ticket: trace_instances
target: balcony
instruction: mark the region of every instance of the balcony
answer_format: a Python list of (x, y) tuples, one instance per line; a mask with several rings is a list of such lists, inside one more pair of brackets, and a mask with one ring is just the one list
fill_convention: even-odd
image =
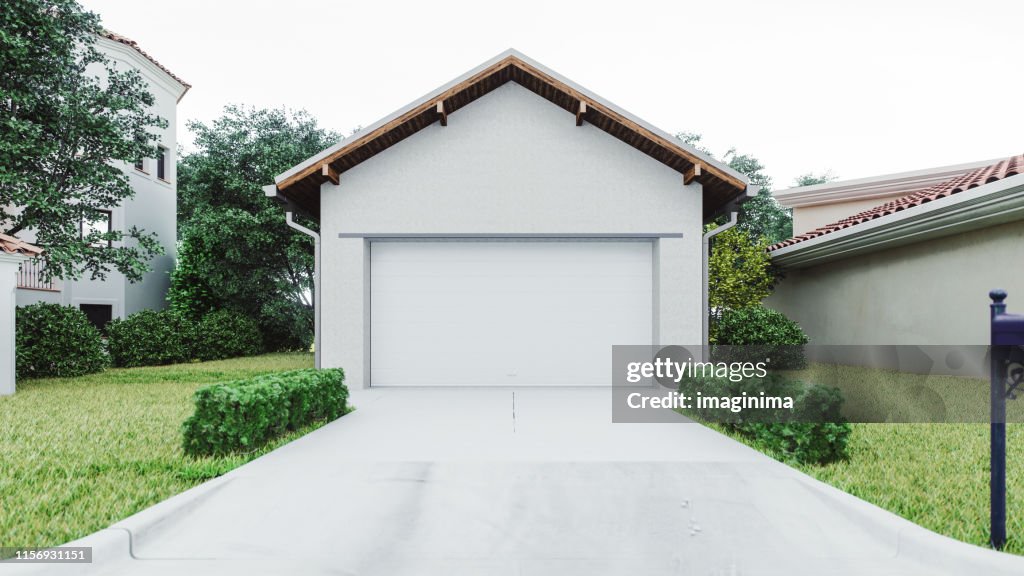
[(49, 291), (60, 291), (52, 280), (46, 281), (42, 273), (43, 262), (35, 260), (29, 260), (22, 263), (21, 268), (17, 276), (17, 288), (22, 289)]

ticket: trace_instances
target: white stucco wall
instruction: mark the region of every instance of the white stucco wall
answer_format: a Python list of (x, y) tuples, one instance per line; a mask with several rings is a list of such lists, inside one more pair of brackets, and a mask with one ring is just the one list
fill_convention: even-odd
[[(76, 307), (82, 304), (111, 305), (113, 318), (122, 317), (143, 309), (161, 309), (166, 307), (166, 294), (169, 287), (169, 275), (175, 264), (177, 239), (176, 230), (177, 203), (176, 188), (177, 117), (176, 110), (180, 86), (134, 49), (119, 42), (102, 37), (97, 39), (97, 47), (121, 69), (135, 69), (141, 74), (154, 98), (154, 106), (149, 110), (167, 121), (167, 128), (151, 130), (159, 137), (159, 144), (167, 149), (165, 179), (157, 178), (156, 159), (146, 158), (142, 172), (129, 163), (118, 166), (128, 175), (135, 196), (119, 206), (111, 207), (113, 229), (124, 232), (134, 226), (157, 235), (165, 253), (149, 262), (152, 269), (141, 282), (130, 283), (118, 271), (109, 272), (105, 280), (93, 280), (87, 277), (58, 283), (60, 292), (18, 289), (17, 299), (20, 306), (41, 302), (59, 303)], [(30, 229), (19, 236), (32, 243), (35, 234)], [(100, 75), (104, 70), (95, 65), (88, 71)]]
[(6, 254), (0, 251), (0, 396), (13, 394), (15, 390), (15, 323), (16, 277), (20, 264), (26, 259), (19, 255)]
[(112, 273), (106, 282), (83, 281), (74, 285), (73, 305), (85, 302), (103, 303), (104, 298), (116, 299), (119, 305), (114, 310), (115, 317), (128, 315), (143, 309), (163, 309), (166, 305), (166, 293), (169, 286), (169, 275), (175, 264), (177, 239), (176, 230), (177, 200), (176, 191), (177, 103), (180, 87), (151, 62), (129, 46), (101, 37), (96, 45), (122, 69), (135, 69), (142, 75), (155, 101), (151, 111), (167, 121), (167, 128), (154, 130), (167, 153), (165, 179), (158, 178), (156, 160), (152, 158), (145, 159), (145, 172), (140, 172), (130, 165), (121, 167), (128, 173), (135, 195), (114, 211), (115, 228), (125, 231), (133, 226), (157, 234), (165, 253), (149, 263), (153, 270), (146, 274), (142, 282), (128, 283), (120, 273)]
[(1009, 312), (1024, 313), (1024, 227), (1020, 221), (1000, 225), (801, 269), (787, 271), (787, 276), (765, 304), (784, 313), (802, 326), (814, 344), (849, 344), (960, 345), (989, 343), (989, 290), (1002, 287), (1009, 291), (1008, 306)]
[(322, 366), (345, 368), (351, 385), (367, 385), (369, 352), (368, 241), (363, 238), (338, 238), (339, 233), (362, 234), (430, 233), (435, 234), (623, 234), (682, 233), (683, 237), (656, 240), (655, 283), (655, 342), (686, 344), (701, 342), (701, 243), (702, 201), (700, 184), (683, 187), (682, 175), (590, 125), (576, 127), (574, 116), (511, 82), (449, 116), (448, 127), (435, 124), (341, 175), (340, 185), (324, 184), (321, 190), (321, 232), (323, 240)]

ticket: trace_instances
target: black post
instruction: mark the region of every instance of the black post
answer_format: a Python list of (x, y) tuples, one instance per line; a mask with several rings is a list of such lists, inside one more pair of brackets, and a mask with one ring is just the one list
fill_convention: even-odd
[[(996, 550), (1004, 548), (1006, 540), (1006, 391), (1005, 383), (1006, 369), (1006, 346), (996, 345), (994, 337), (991, 348), (990, 398), (991, 402), (990, 425), (990, 519), (991, 526), (990, 543)], [(1002, 290), (992, 290), (989, 295), (992, 301), (991, 308), (991, 320), (1005, 313), (1006, 307), (1004, 301), (1008, 293)], [(992, 336), (995, 336), (995, 326), (992, 322)]]

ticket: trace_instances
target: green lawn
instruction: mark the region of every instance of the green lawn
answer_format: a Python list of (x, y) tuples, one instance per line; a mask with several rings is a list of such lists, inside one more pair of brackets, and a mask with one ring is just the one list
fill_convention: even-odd
[[(987, 546), (989, 535), (989, 425), (980, 423), (863, 423), (853, 424), (848, 460), (824, 465), (790, 464), (812, 476), (936, 532), (976, 545)], [(853, 421), (862, 416), (876, 416), (890, 409), (890, 421), (916, 421), (944, 413), (950, 421), (982, 422), (988, 417), (988, 381), (948, 376), (927, 376), (846, 366), (813, 364), (806, 370), (788, 373), (803, 381), (839, 386), (847, 400), (843, 409)], [(1024, 422), (1024, 398), (1008, 402), (1009, 418), (1015, 422), (1007, 424), (1007, 551), (1024, 555)], [(926, 397), (914, 392), (926, 385), (930, 395)], [(929, 404), (944, 407), (938, 411), (928, 409)], [(743, 437), (734, 436), (739, 441), (751, 443)]]
[[(850, 445), (850, 460), (821, 466), (797, 466), (805, 473), (939, 533), (970, 543), (987, 547), (989, 535), (989, 426), (985, 424), (854, 424)], [(1008, 552), (1024, 555), (1024, 424), (1008, 424), (1007, 437), (1007, 514)]]
[(79, 378), (19, 381), (16, 395), (0, 399), (0, 546), (36, 547), (58, 545), (93, 532), (208, 479), (216, 477), (322, 425), (317, 423), (280, 439), (250, 454), (196, 460), (182, 455), (180, 425), (192, 411), (191, 394), (201, 385), (264, 373), (313, 367), (312, 354), (294, 353), (160, 367), (117, 369)]

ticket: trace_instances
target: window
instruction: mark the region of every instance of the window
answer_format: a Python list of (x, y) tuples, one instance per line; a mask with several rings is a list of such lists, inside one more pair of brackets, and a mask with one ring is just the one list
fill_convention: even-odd
[(107, 325), (112, 321), (112, 305), (96, 304), (80, 304), (80, 309), (86, 316), (89, 322), (95, 327), (105, 336)]
[(158, 154), (156, 159), (157, 165), (157, 177), (162, 180), (167, 181), (166, 167), (167, 159), (167, 149), (162, 146), (158, 148)]
[[(97, 210), (95, 218), (83, 218), (81, 223), (80, 234), (81, 239), (84, 240), (92, 233), (105, 234), (112, 231), (112, 212), (107, 210)], [(98, 240), (90, 243), (90, 246), (97, 248), (111, 247), (112, 243), (110, 240)]]
[[(146, 173), (146, 161), (145, 157), (139, 157), (135, 162), (134, 166), (136, 170)], [(142, 145), (146, 145), (146, 134), (141, 132), (136, 134), (135, 138), (136, 142)]]

